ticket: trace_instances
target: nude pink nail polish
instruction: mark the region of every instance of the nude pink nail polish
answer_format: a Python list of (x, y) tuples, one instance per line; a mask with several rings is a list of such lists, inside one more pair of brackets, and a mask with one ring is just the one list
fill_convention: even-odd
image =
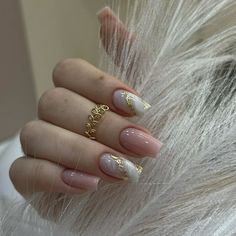
[(118, 22), (119, 22), (119, 20), (115, 14), (111, 9), (111, 8), (107, 6), (103, 8), (96, 13), (97, 16), (99, 21), (101, 22), (99, 23), (102, 23), (104, 18), (107, 17), (111, 18), (108, 20), (114, 20)]
[(100, 179), (101, 178), (91, 175), (79, 171), (67, 169), (63, 171), (62, 176), (62, 180), (67, 184), (71, 186), (76, 188), (80, 188), (89, 190), (93, 191), (97, 190), (98, 183)]
[(155, 157), (158, 153), (159, 152), (162, 145), (162, 143), (158, 140), (146, 133), (138, 129), (132, 128), (128, 128), (123, 130), (120, 134), (120, 144), (129, 151), (139, 155), (142, 156), (150, 156)]

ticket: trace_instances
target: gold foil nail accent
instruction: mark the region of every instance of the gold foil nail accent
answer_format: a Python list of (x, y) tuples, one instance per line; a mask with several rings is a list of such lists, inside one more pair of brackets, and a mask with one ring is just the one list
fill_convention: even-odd
[(124, 160), (119, 157), (112, 155), (111, 154), (112, 159), (116, 162), (118, 167), (122, 174), (123, 179), (126, 180), (128, 179), (128, 175), (124, 167)]
[(133, 100), (133, 98), (128, 92), (124, 91), (120, 93), (123, 95), (124, 95), (126, 102), (129, 108), (134, 112), (135, 112), (132, 102)]
[(132, 103), (134, 99), (133, 96), (129, 95), (131, 94), (126, 93), (126, 98), (125, 96), (127, 104), (132, 111), (135, 112), (135, 110), (133, 106), (133, 103)]
[[(124, 160), (122, 158), (112, 155), (111, 154), (112, 159), (117, 163), (117, 165), (123, 176), (123, 177), (124, 180), (128, 180), (129, 178), (127, 172), (124, 167)], [(135, 164), (136, 169), (139, 175), (142, 173), (143, 167), (137, 164)]]
[(142, 101), (144, 109), (145, 110), (149, 109), (151, 106), (150, 104), (143, 100)]
[(128, 92), (124, 91), (120, 93), (125, 96), (125, 99), (128, 106), (131, 110), (132, 111), (136, 114), (137, 112), (136, 113), (135, 109), (133, 105), (133, 102), (138, 99), (140, 100), (143, 106), (143, 109), (146, 110), (150, 108), (151, 106), (151, 105), (142, 99), (140, 98), (136, 98), (136, 95), (134, 95)]
[(141, 172), (142, 174), (143, 168), (143, 167), (137, 164), (135, 164), (137, 170), (140, 176)]

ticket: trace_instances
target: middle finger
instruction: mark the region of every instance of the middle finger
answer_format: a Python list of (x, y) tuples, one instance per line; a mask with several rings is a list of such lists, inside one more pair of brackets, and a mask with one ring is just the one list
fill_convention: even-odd
[[(96, 127), (96, 140), (101, 143), (125, 154), (136, 156), (156, 156), (160, 149), (161, 143), (150, 135), (145, 129), (129, 121), (123, 117), (111, 111), (106, 111), (102, 118), (98, 123)], [(38, 112), (39, 118), (61, 127), (82, 135), (85, 135), (86, 128), (85, 125), (88, 121), (88, 117), (91, 113), (91, 110), (95, 107), (95, 103), (67, 89), (57, 87), (46, 92), (40, 99)]]

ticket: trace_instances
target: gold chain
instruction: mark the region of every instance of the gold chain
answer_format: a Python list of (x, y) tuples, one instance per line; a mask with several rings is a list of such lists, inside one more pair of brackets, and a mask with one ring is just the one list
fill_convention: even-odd
[(86, 129), (85, 133), (87, 137), (93, 140), (95, 140), (96, 130), (95, 128), (97, 123), (98, 123), (106, 111), (110, 109), (109, 108), (107, 105), (105, 105), (99, 104), (101, 105), (97, 105), (91, 110), (91, 114), (88, 117), (88, 121), (85, 126), (86, 128)]

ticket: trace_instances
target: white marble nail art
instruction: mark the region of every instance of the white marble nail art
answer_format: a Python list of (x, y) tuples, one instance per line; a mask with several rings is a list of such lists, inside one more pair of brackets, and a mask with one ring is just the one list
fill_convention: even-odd
[(124, 111), (128, 113), (135, 113), (135, 115), (141, 116), (152, 106), (139, 97), (131, 93), (124, 90), (118, 90), (114, 92), (113, 98), (113, 102), (115, 106), (119, 109)]
[(142, 167), (133, 163), (130, 161), (122, 157), (118, 157), (108, 153), (106, 153), (102, 155), (100, 159), (100, 167), (106, 174), (132, 182), (138, 182), (138, 180), (142, 171)]

